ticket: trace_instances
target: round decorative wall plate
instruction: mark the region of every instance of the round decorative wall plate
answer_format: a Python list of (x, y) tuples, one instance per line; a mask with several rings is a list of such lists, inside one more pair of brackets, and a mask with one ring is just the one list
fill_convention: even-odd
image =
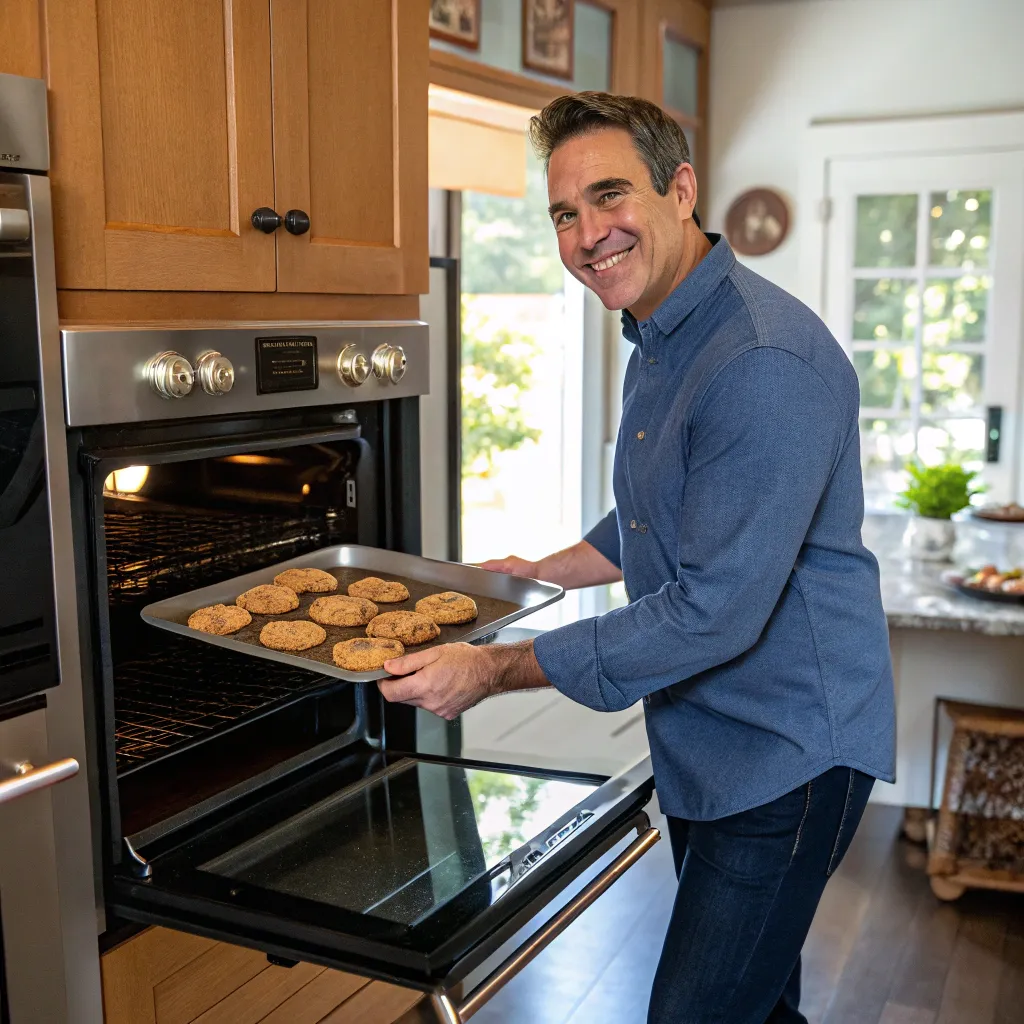
[(785, 239), (789, 230), (789, 211), (785, 200), (781, 194), (771, 189), (755, 188), (740, 195), (730, 206), (726, 216), (725, 233), (732, 248), (741, 255), (754, 256), (765, 255), (775, 250)]

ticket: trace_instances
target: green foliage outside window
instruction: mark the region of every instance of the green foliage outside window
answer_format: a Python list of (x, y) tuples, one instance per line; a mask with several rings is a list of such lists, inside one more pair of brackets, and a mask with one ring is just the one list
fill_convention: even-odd
[(563, 285), (563, 268), (559, 258), (556, 237), (547, 211), (548, 199), (543, 167), (530, 151), (527, 163), (527, 186), (524, 198), (513, 198), (470, 192), (463, 193), (462, 230), (462, 289), (467, 294), (551, 294), (561, 292)]
[(540, 432), (528, 426), (520, 402), (522, 393), (529, 390), (532, 380), (532, 360), (540, 353), (537, 344), (527, 335), (502, 328), (490, 329), (488, 319), (473, 310), (471, 302), (464, 299), (462, 306), (462, 476), (487, 476), (493, 471), (496, 452), (516, 449), (526, 442), (539, 440)]
[(468, 783), (478, 821), (483, 818), (489, 807), (496, 803), (507, 803), (509, 827), (507, 831), (486, 835), (483, 840), (485, 856), (490, 860), (502, 858), (525, 843), (531, 837), (525, 834), (523, 826), (536, 812), (540, 792), (545, 783), (543, 779), (526, 777), (516, 778), (491, 772), (469, 772)]
[(905, 467), (911, 481), (895, 501), (898, 506), (912, 511), (921, 516), (940, 519), (950, 519), (952, 515), (969, 505), (972, 497), (982, 491), (983, 487), (971, 487), (972, 482), (978, 474), (959, 465), (950, 463), (929, 467), (917, 462), (910, 462)]

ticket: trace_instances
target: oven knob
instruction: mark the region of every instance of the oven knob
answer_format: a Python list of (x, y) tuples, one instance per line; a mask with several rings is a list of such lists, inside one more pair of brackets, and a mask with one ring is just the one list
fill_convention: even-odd
[(154, 356), (146, 365), (145, 374), (154, 391), (165, 399), (178, 399), (186, 397), (193, 390), (194, 376), (192, 367), (184, 356), (172, 351), (167, 351)]
[(388, 380), (392, 383), (397, 384), (405, 374), (407, 367), (407, 359), (402, 347), (383, 344), (376, 348), (372, 356), (372, 365), (375, 376), (379, 379)]
[(208, 351), (201, 356), (196, 365), (196, 374), (205, 393), (214, 396), (224, 395), (232, 390), (235, 379), (234, 369), (232, 362), (217, 351)]
[(338, 356), (337, 369), (339, 376), (343, 382), (350, 387), (357, 387), (365, 382), (368, 376), (370, 367), (366, 356), (357, 350), (356, 345), (346, 345)]

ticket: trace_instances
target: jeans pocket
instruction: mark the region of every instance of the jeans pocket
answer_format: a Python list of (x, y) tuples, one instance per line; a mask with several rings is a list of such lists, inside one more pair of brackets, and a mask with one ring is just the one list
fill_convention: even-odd
[(853, 803), (855, 782), (857, 773), (854, 768), (850, 768), (846, 797), (844, 803), (843, 810), (826, 874), (830, 878), (843, 858), (850, 843), (858, 821), (848, 821)]

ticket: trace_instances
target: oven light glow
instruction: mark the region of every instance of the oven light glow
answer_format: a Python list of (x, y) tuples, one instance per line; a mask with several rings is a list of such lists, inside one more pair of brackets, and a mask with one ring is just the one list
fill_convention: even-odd
[(310, 484), (306, 483), (302, 485), (301, 491), (303, 495), (308, 495), (310, 492)]
[(273, 465), (287, 465), (287, 460), (263, 455), (251, 454), (239, 454), (225, 457), (224, 461), (237, 464), (262, 466)]
[(112, 472), (106, 479), (104, 483), (104, 491), (113, 493), (132, 494), (138, 493), (144, 486), (149, 474), (149, 466), (130, 466)]

